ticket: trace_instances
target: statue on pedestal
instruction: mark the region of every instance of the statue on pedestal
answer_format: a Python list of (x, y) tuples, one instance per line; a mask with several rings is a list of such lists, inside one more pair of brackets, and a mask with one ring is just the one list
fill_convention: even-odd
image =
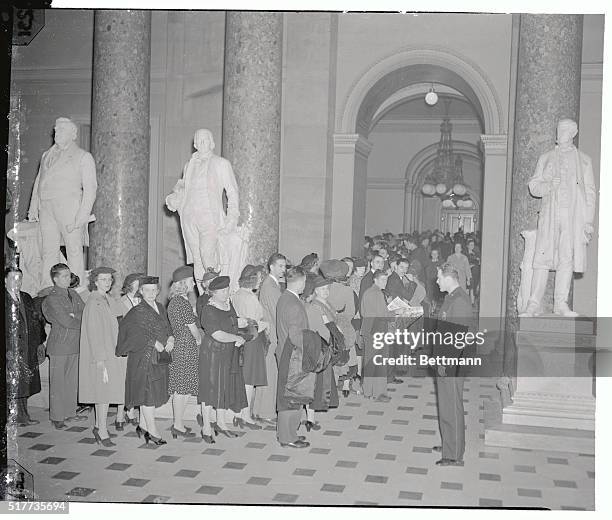
[(40, 222), (42, 256), (41, 281), (43, 287), (53, 285), (50, 276), (50, 268), (60, 262), (60, 244), (65, 243), (68, 267), (85, 284), (83, 246), (88, 244), (87, 224), (93, 219), (91, 212), (96, 196), (97, 184), (95, 163), (91, 154), (82, 149), (76, 144), (77, 126), (68, 118), (60, 117), (55, 121), (54, 136), (54, 145), (43, 153), (31, 198), (28, 216), (29, 222)]
[(541, 155), (538, 160), (535, 173), (528, 184), (531, 195), (542, 199), (541, 208), (539, 212), (532, 267), (533, 267), (530, 295), (525, 310), (519, 315), (525, 318), (542, 314), (541, 302), (545, 292), (549, 270), (556, 270), (553, 312), (561, 316), (574, 317), (579, 315), (568, 306), (568, 296), (574, 272), (585, 273), (587, 256), (586, 249), (594, 231), (593, 222), (595, 213), (596, 195), (591, 159), (573, 145), (573, 139), (578, 131), (577, 123), (570, 119), (561, 119), (557, 127), (557, 144), (555, 148)]
[[(246, 226), (238, 226), (239, 215), (239, 195), (235, 177), (229, 161), (213, 153), (215, 145), (212, 134), (208, 129), (199, 129), (194, 136), (194, 145), (197, 150), (183, 168), (183, 177), (176, 184), (171, 194), (166, 197), (166, 205), (170, 211), (178, 211), (187, 258), (185, 263), (194, 265), (194, 275), (201, 294), (203, 290), (202, 279), (208, 269), (230, 277), (232, 288), (236, 289), (240, 273), (245, 263), (247, 235)], [(227, 201), (227, 210), (224, 209), (223, 196), (224, 190)]]

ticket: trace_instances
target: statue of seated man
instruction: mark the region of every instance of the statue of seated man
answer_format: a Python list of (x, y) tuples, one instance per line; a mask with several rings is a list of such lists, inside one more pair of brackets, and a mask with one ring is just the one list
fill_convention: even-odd
[(555, 148), (541, 155), (537, 163), (536, 170), (528, 185), (532, 196), (542, 198), (535, 240), (535, 250), (533, 254), (533, 271), (530, 294), (526, 309), (520, 316), (531, 317), (542, 313), (541, 302), (545, 292), (549, 270), (556, 270), (553, 313), (572, 318), (579, 315), (568, 306), (568, 297), (574, 272), (581, 273), (586, 271), (587, 247), (594, 231), (593, 224), (595, 212), (596, 194), (591, 159), (573, 145), (573, 140), (579, 130), (575, 121), (568, 119), (563, 119), (558, 122), (557, 133), (557, 144)]
[[(194, 145), (197, 150), (183, 168), (183, 177), (176, 184), (171, 194), (166, 197), (166, 205), (170, 211), (178, 211), (182, 230), (188, 264), (193, 263), (194, 269), (194, 276), (201, 292), (202, 279), (208, 269), (230, 276), (232, 284), (236, 284), (242, 267), (241, 262), (244, 250), (243, 229), (237, 225), (239, 218), (239, 198), (236, 180), (229, 161), (213, 153), (215, 145), (212, 134), (208, 129), (201, 129), (196, 131), (194, 138)], [(227, 211), (224, 210), (223, 197), (224, 190), (227, 198)]]

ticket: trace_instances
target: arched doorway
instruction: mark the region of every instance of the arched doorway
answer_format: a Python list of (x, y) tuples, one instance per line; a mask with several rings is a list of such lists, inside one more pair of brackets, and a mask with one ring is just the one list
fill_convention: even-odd
[[(482, 236), (487, 236), (487, 243), (483, 243), (482, 262), (489, 261), (492, 269), (488, 274), (483, 268), (481, 285), (500, 297), (502, 284), (502, 275), (499, 269), (503, 252), (503, 234), (498, 232), (486, 233), (487, 225), (496, 230), (503, 229), (504, 216), (498, 211), (505, 204), (505, 192), (499, 188), (506, 185), (506, 122), (495, 89), (478, 66), (467, 59), (445, 49), (407, 49), (389, 56), (370, 67), (353, 86), (337, 113), (334, 140), (334, 155), (331, 212), (330, 252), (332, 257), (339, 257), (350, 253), (354, 255), (362, 254), (365, 231), (366, 199), (368, 160), (373, 145), (368, 139), (371, 129), (386, 108), (405, 101), (407, 97), (416, 95), (415, 88), (432, 83), (445, 86), (470, 102), (478, 115), (482, 130), (481, 141), (484, 151), (484, 178), (481, 205)], [(490, 308), (493, 316), (501, 314), (501, 298), (499, 302), (481, 302), (483, 308)]]

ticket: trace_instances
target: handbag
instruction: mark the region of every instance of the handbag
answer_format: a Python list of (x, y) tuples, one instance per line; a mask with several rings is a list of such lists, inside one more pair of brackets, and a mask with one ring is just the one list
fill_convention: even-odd
[(151, 361), (153, 365), (168, 365), (172, 362), (172, 358), (171, 353), (165, 350), (161, 352), (154, 348), (154, 351), (152, 356)]

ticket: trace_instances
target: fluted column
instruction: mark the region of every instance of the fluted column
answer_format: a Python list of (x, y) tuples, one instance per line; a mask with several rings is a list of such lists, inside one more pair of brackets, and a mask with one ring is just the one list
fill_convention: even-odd
[(513, 162), (512, 195), (507, 305), (508, 325), (512, 331), (517, 325), (517, 308), (516, 299), (520, 284), (520, 263), (522, 259), (524, 244), (520, 234), (524, 229), (535, 229), (537, 225), (537, 213), (540, 201), (529, 194), (527, 183), (534, 172), (538, 156), (554, 147), (557, 123), (560, 118), (579, 120), (583, 15), (562, 15), (522, 14), (520, 20), (518, 64)]
[(247, 261), (251, 263), (263, 263), (278, 249), (280, 177), (282, 46), (283, 13), (261, 12), (228, 12), (226, 16), (225, 68), (223, 104), (223, 146), (222, 155), (231, 162), (237, 179), (240, 197), (241, 222), (248, 225), (250, 232)]
[(150, 133), (149, 122), (150, 100), (151, 13), (147, 11), (129, 10), (96, 10), (94, 17), (94, 41), (92, 119), (92, 151), (97, 167), (98, 188), (94, 211), (97, 220), (91, 227), (89, 268), (104, 265), (116, 268), (118, 280), (131, 272), (147, 272), (147, 245), (149, 186), (149, 151)]

